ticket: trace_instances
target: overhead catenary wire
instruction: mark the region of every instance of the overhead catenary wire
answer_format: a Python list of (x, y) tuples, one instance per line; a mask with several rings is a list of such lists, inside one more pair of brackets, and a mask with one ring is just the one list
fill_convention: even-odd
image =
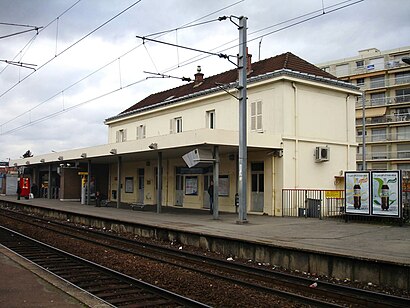
[[(271, 35), (285, 29), (287, 29), (292, 26), (295, 26), (313, 19), (325, 15), (320, 13), (320, 15), (316, 15), (295, 23), (270, 32), (266, 34), (261, 35), (255, 38), (247, 41), (252, 41), (260, 38), (266, 36)], [(67, 112), (73, 109), (102, 97), (109, 95), (110, 93), (114, 93), (122, 89), (121, 87), (117, 89), (109, 92), (103, 95), (96, 98), (91, 99), (85, 102), (78, 104), (66, 109), (52, 114), (52, 118), (62, 113)], [(356, 1), (347, 5), (333, 9), (326, 13), (330, 13), (364, 1), (365, 0), (356, 0)], [(2, 129), (0, 135), (13, 132), (17, 130), (25, 128), (29, 124), (25, 124), (18, 127), (8, 131), (3, 132)], [(213, 55), (219, 56), (220, 53), (205, 52), (207, 55), (199, 59), (203, 59)], [(143, 79), (131, 83), (131, 84), (126, 85), (123, 89), (127, 88), (131, 86), (146, 80), (147, 79)], [(234, 45), (221, 51), (225, 51), (238, 46), (238, 44)], [(177, 68), (171, 68), (162, 72), (165, 73), (173, 70)], [(343, 4), (348, 2), (352, 2), (354, 0), (349, 0), (338, 3)], [(1, 124), (0, 127), (1, 128), (6, 124), (10, 122), (11, 121)], [(42, 118), (41, 117), (42, 121), (49, 118), (46, 116)], [(334, 7), (339, 4), (335, 4), (330, 7)], [(185, 63), (183, 66), (187, 65), (192, 63)], [(37, 123), (37, 121), (32, 121), (33, 124)], [(23, 115), (20, 115), (16, 117), (17, 119)], [(305, 14), (301, 16), (306, 16), (309, 14)], [(202, 52), (201, 50), (197, 50), (198, 52)], [(29, 113), (28, 110), (25, 114)], [(152, 39), (148, 40), (156, 41)], [(135, 47), (134, 49), (140, 46)]]
[[(144, 44), (138, 44), (120, 56), (110, 61), (96, 70), (83, 77), (77, 81), (43, 101), (22, 113), (18, 115), (7, 121), (0, 124), (0, 135), (2, 135), (16, 131), (24, 128), (28, 126), (33, 125), (38, 122), (33, 122), (29, 125), (25, 124), (8, 131), (3, 131), (2, 128), (6, 125), (22, 117), (27, 114), (31, 114), (32, 111), (38, 108), (58, 96), (85, 80), (89, 78), (100, 71), (104, 69), (116, 61), (124, 57), (143, 45)], [(185, 24), (183, 26), (189, 25), (203, 19), (227, 9), (232, 7), (244, 1), (245, 0), (240, 0), (228, 5)], [(116, 90), (108, 92), (105, 96), (116, 92), (119, 90), (127, 88), (131, 86), (139, 83), (146, 80), (146, 78), (138, 80)], [(76, 105), (75, 109), (88, 102), (94, 101), (96, 99), (91, 99), (86, 102)], [(64, 112), (53, 113), (53, 116), (49, 118), (51, 118), (59, 115)], [(69, 108), (62, 110), (66, 113), (74, 108)], [(43, 116), (44, 120), (47, 118)]]
[[(51, 21), (45, 26), (40, 29), (25, 45), (13, 58), (12, 61), (14, 61), (20, 54), (20, 61), (22, 61), (22, 59), (24, 56), (24, 55), (28, 50), (31, 45), (40, 33), (46, 29), (55, 21), (59, 18), (66, 14), (69, 11), (78, 4), (81, 0), (78, 0), (70, 6), (61, 13), (54, 19)], [(1, 70), (0, 73), (1, 75), (7, 67), (7, 66)], [(24, 49), (26, 51), (23, 53)]]
[(142, 1), (143, 0), (138, 0), (120, 12), (103, 23), (102, 24), (91, 31), (69, 46), (60, 52), (52, 58), (46, 61), (46, 62), (39, 66), (37, 70), (29, 74), (22, 79), (18, 82), (16, 83), (7, 90), (1, 94), (0, 93), (0, 98), (1, 98), (8, 93), (22, 82), (27, 79), (31, 76), (36, 72), (37, 72), (61, 55), (75, 46), (88, 37), (112, 21), (117, 18), (130, 9)]
[[(300, 24), (333, 12), (338, 10), (365, 1), (363, 0), (346, 0), (336, 4), (295, 17), (255, 31), (248, 33), (249, 36), (280, 25), (285, 24), (291, 21), (294, 21), (299, 19), (332, 8), (333, 9), (326, 12), (323, 14), (319, 14), (312, 17), (306, 18), (302, 20), (283, 27), (268, 33), (262, 34), (254, 38), (247, 40), (247, 43), (256, 40), (261, 39), (266, 36), (268, 36), (281, 31)], [(164, 70), (163, 73), (167, 73), (176, 69), (210, 57), (211, 55), (198, 55), (181, 62), (178, 66), (172, 66)], [(231, 40), (210, 50), (219, 50), (219, 52), (225, 52), (231, 49), (236, 48), (240, 45), (239, 44), (235, 44), (225, 48), (220, 50), (220, 48), (229, 44), (238, 41), (236, 40)], [(339, 6), (352, 1), (356, 1), (340, 8)]]

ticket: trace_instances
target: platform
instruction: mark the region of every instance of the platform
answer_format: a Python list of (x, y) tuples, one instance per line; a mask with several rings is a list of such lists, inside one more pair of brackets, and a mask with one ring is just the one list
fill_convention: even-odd
[(131, 223), (155, 226), (181, 231), (242, 240), (251, 243), (270, 245), (278, 247), (306, 250), (364, 259), (405, 265), (410, 267), (410, 225), (402, 226), (350, 221), (346, 224), (344, 220), (334, 219), (320, 220), (316, 218), (294, 218), (274, 217), (258, 215), (248, 215), (248, 224), (237, 224), (238, 215), (231, 213), (220, 213), (218, 220), (213, 219), (208, 210), (196, 210), (174, 207), (163, 207), (161, 213), (157, 214), (154, 207), (147, 206), (142, 210), (133, 210), (129, 207), (120, 208), (108, 207), (96, 207), (89, 205), (82, 205), (78, 202), (62, 202), (58, 200), (42, 199), (18, 200), (14, 197), (0, 196), (0, 200), (7, 200), (24, 204), (105, 218), (109, 218)]
[(65, 281), (58, 279), (53, 275), (22, 258), (0, 245), (0, 271), (1, 275), (0, 284), (0, 307), (17, 308), (30, 307), (39, 307), (50, 308), (58, 307), (62, 308), (93, 307), (105, 308), (110, 306), (90, 295), (74, 287)]

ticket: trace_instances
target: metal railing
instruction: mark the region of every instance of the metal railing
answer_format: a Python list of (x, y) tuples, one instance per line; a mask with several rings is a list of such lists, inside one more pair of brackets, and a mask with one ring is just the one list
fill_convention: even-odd
[[(410, 132), (406, 132), (402, 133), (398, 132), (397, 133), (393, 133), (381, 135), (366, 135), (365, 137), (365, 141), (366, 143), (375, 142), (379, 142), (384, 143), (388, 141), (410, 141)], [(363, 140), (363, 136), (361, 135), (357, 135), (356, 137), (356, 141), (360, 144), (362, 144)]]
[[(365, 101), (365, 105), (366, 107), (373, 106), (379, 106), (392, 105), (401, 103), (410, 102), (410, 95), (406, 94), (408, 95), (400, 95), (388, 97), (375, 98), (371, 99), (366, 99)], [(362, 101), (359, 99), (356, 103), (356, 108), (358, 109), (362, 107)]]
[(365, 64), (362, 66), (356, 66), (356, 62), (349, 62), (347, 67), (343, 67), (343, 68), (338, 65), (330, 67), (327, 71), (331, 74), (335, 75), (337, 77), (343, 77), (347, 76), (367, 73), (371, 72), (375, 72), (383, 70), (403, 67), (408, 65), (403, 62), (399, 60), (391, 60), (384, 63), (384, 65), (379, 65)]
[[(366, 161), (377, 160), (385, 160), (400, 159), (409, 160), (410, 158), (410, 151), (396, 151), (386, 152), (388, 151), (382, 152), (375, 152), (367, 151), (366, 154), (366, 158), (365, 156)], [(357, 153), (356, 156), (356, 160), (358, 161), (362, 161), (363, 159), (363, 154), (361, 153)]]
[(344, 214), (344, 190), (328, 190), (306, 189), (282, 189), (282, 217), (299, 217), (325, 219), (325, 218), (340, 217)]

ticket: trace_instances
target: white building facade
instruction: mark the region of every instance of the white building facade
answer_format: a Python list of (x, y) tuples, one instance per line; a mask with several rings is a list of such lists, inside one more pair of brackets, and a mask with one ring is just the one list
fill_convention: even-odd
[[(67, 162), (76, 167), (88, 171), (91, 180), (92, 175), (106, 177), (95, 179), (95, 185), (113, 201), (129, 203), (158, 204), (157, 196), (161, 197), (160, 205), (199, 209), (207, 209), (209, 205), (208, 187), (213, 175), (212, 165), (203, 164), (188, 168), (181, 156), (195, 149), (208, 153), (219, 153), (219, 211), (235, 212), (235, 198), (238, 184), (239, 106), (237, 98), (237, 71), (233, 70), (206, 78), (198, 71), (194, 81), (180, 87), (153, 94), (121, 113), (106, 120), (105, 124), (109, 127), (108, 144), (94, 147), (49, 154), (11, 162), (37, 170), (46, 164), (52, 165), (61, 164), (60, 177), (64, 177), (64, 172), (71, 172), (71, 179), (75, 178), (75, 172), (63, 165)], [(360, 92), (357, 87), (344, 82), (290, 53), (280, 55), (248, 65), (247, 136), (247, 212), (282, 216), (281, 192), (283, 188), (330, 189), (342, 188), (336, 180), (345, 170), (356, 170), (355, 101)], [(60, 184), (60, 199), (72, 199), (64, 196), (64, 185)], [(163, 186), (158, 195), (158, 183)], [(51, 178), (52, 168), (48, 169)]]

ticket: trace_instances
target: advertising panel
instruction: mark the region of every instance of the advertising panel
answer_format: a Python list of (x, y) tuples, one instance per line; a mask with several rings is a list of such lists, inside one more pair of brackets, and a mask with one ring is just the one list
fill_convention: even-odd
[(401, 215), (400, 207), (401, 203), (401, 176), (400, 171), (374, 171), (371, 173), (372, 189), (372, 215), (378, 215), (396, 217), (400, 217)]
[(347, 214), (352, 214), (370, 215), (370, 173), (368, 172), (353, 172), (345, 171), (345, 210)]

